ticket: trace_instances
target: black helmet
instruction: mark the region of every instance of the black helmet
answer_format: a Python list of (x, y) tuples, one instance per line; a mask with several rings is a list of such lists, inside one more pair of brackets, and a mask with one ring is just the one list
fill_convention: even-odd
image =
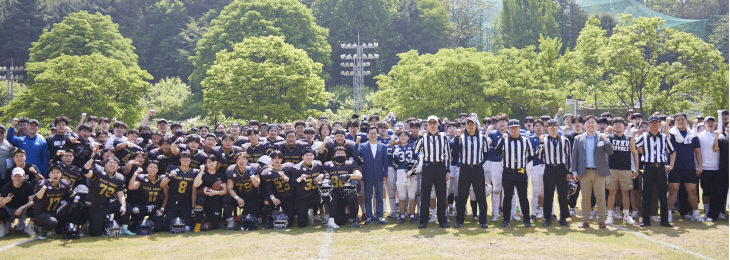
[(255, 216), (251, 214), (247, 214), (241, 221), (241, 230), (245, 231), (256, 230), (258, 227), (258, 220)]
[(287, 215), (279, 211), (274, 211), (272, 214), (273, 222), (273, 226), (275, 230), (285, 230), (288, 226), (289, 224)]
[(155, 225), (153, 221), (149, 219), (145, 218), (140, 223), (138, 227), (138, 234), (143, 235), (147, 235), (151, 234), (154, 230)]
[(171, 223), (170, 232), (175, 233), (177, 234), (186, 232), (186, 226), (182, 219), (180, 217), (176, 217)]
[(67, 239), (79, 239), (80, 237), (80, 231), (77, 225), (73, 223), (69, 223), (65, 226), (64, 231), (64, 237)]
[(578, 190), (578, 186), (576, 182), (574, 180), (570, 180), (568, 183), (567, 187), (568, 189), (568, 195), (570, 196), (574, 195), (577, 191)]
[(121, 236), (122, 232), (122, 229), (117, 223), (114, 219), (114, 214), (109, 214), (105, 223), (105, 235), (108, 237), (117, 237)]
[(330, 194), (333, 189), (333, 185), (331, 181), (328, 179), (326, 178), (321, 181), (318, 186), (318, 190), (322, 198), (323, 197), (330, 197)]

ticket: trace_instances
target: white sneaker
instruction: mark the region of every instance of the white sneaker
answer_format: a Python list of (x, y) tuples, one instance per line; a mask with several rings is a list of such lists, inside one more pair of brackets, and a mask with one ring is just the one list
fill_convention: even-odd
[(622, 218), (621, 211), (619, 210), (615, 210), (613, 213), (613, 218), (619, 219)]
[(691, 220), (692, 218), (692, 216), (688, 214), (681, 216), (686, 220)]
[(434, 214), (433, 214), (430, 216), (429, 223), (435, 223), (437, 220), (437, 216)]
[(606, 218), (605, 223), (605, 224), (609, 225), (607, 224), (613, 224), (613, 214), (609, 214)]
[(631, 213), (631, 217), (634, 218), (636, 218), (640, 217), (638, 215), (638, 211), (634, 211)]
[(472, 219), (475, 223), (476, 222), (479, 220), (478, 216), (473, 216)]
[(700, 212), (694, 212), (692, 216), (692, 219), (693, 221), (702, 222), (705, 220), (699, 213)]
[(543, 219), (544, 216), (543, 215), (542, 210), (538, 209), (536, 214), (536, 218), (539, 219)]
[(635, 222), (631, 215), (626, 214), (625, 216), (624, 214), (623, 220), (624, 224), (629, 225), (634, 225), (635, 223)]
[(668, 218), (668, 222), (671, 223), (673, 222), (673, 217), (671, 213), (671, 210), (667, 215)]
[(31, 220), (25, 227), (25, 233), (29, 236), (35, 236), (36, 234), (33, 222)]
[(660, 222), (660, 220), (658, 216), (651, 216), (650, 219), (651, 222), (658, 222), (656, 223)]
[(520, 221), (520, 217), (516, 214), (515, 214), (513, 215), (512, 216), (512, 220), (516, 221)]
[(499, 215), (497, 214), (495, 214), (491, 220), (491, 222), (494, 222), (499, 221)]
[(228, 230), (232, 230), (234, 227), (234, 219), (232, 218), (226, 220), (227, 224), (225, 229)]
[(723, 220), (727, 218), (722, 212), (720, 214), (719, 212), (718, 219)]
[(704, 221), (707, 222), (713, 222), (714, 220), (712, 218), (708, 217), (709, 218), (705, 218)]
[(576, 214), (575, 208), (570, 208), (570, 217), (573, 218), (577, 215)]
[(334, 218), (329, 218), (329, 219), (327, 223), (327, 227), (330, 228), (336, 229), (340, 227), (335, 223)]
[(590, 219), (593, 220), (595, 220), (597, 218), (597, 214), (598, 214), (596, 210), (592, 210), (594, 211), (591, 211), (590, 215)]
[(0, 224), (0, 237), (4, 237), (5, 236), (7, 232), (6, 225), (4, 224)]

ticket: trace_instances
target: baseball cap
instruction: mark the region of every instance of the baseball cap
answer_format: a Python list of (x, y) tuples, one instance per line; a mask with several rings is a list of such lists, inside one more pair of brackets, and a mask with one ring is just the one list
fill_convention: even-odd
[(23, 176), (25, 175), (25, 171), (21, 168), (20, 167), (16, 167), (15, 170), (14, 168), (11, 175), (17, 175), (15, 174)]
[(548, 126), (553, 125), (558, 125), (558, 122), (556, 120), (552, 119), (551, 119), (547, 121), (547, 124)]
[(438, 117), (434, 115), (430, 115), (427, 119), (427, 121), (429, 121), (434, 120), (438, 122), (439, 120), (439, 118)]
[(471, 121), (471, 122), (476, 123), (479, 121), (480, 120), (478, 120), (472, 116), (470, 116), (466, 118), (466, 121), (467, 123)]
[(157, 124), (160, 124), (165, 123), (163, 124), (168, 124), (168, 121), (166, 119), (162, 118), (160, 118), (159, 120), (158, 118)]
[(39, 125), (39, 124), (38, 120), (34, 119), (32, 119), (29, 121), (29, 125), (32, 124), (34, 124)]
[(511, 127), (515, 126), (520, 127), (520, 123), (519, 120), (515, 119), (511, 119), (510, 121), (509, 119), (508, 126)]
[(647, 122), (657, 121), (661, 121), (660, 120), (659, 116), (655, 115), (651, 115), (647, 120)]
[(402, 122), (398, 122), (393, 126), (398, 127), (404, 127), (404, 123)]
[(705, 116), (705, 121), (707, 121), (711, 120), (715, 121), (717, 120), (713, 117), (715, 116), (707, 116), (706, 118)]

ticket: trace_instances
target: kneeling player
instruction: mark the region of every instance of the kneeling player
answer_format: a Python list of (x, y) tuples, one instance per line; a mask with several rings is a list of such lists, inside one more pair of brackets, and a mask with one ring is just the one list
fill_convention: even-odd
[(359, 227), (357, 216), (358, 214), (358, 203), (357, 188), (359, 185), (356, 180), (362, 180), (362, 175), (352, 160), (347, 160), (345, 147), (336, 147), (334, 161), (327, 162), (324, 167), (327, 174), (333, 185), (332, 195), (332, 199), (329, 205), (330, 212), (331, 214), (327, 225), (331, 228), (339, 228), (339, 226), (347, 223), (348, 219), (352, 219), (352, 227)]
[(273, 228), (273, 221), (272, 212), (275, 207), (280, 207), (289, 220), (287, 226), (291, 227), (295, 211), (295, 202), (294, 191), (292, 188), (292, 183), (294, 179), (289, 177), (292, 175), (293, 167), (291, 163), (282, 164), (283, 154), (279, 151), (274, 151), (270, 153), (271, 161), (271, 166), (262, 171), (261, 177), (264, 182), (264, 187), (262, 190), (264, 197), (263, 206), (264, 224), (266, 228)]
[(158, 175), (159, 167), (158, 160), (149, 161), (142, 175), (139, 170), (134, 172), (130, 179), (129, 186), (130, 191), (138, 190), (138, 195), (139, 201), (131, 202), (130, 200), (132, 214), (131, 219), (132, 223), (132, 227), (137, 227), (142, 220), (146, 217), (160, 230), (163, 225), (163, 215), (167, 202), (167, 190), (161, 187), (161, 180), (166, 179), (165, 175)]
[[(103, 168), (98, 165), (94, 165), (91, 170), (84, 175), (90, 179), (89, 193), (87, 197), (87, 202), (91, 204), (86, 209), (86, 213), (89, 223), (88, 228), (90, 236), (98, 236), (103, 235), (107, 214), (115, 213), (117, 218), (126, 215), (126, 204), (124, 191), (125, 183), (125, 179), (123, 175), (117, 172), (120, 161), (116, 157), (112, 156), (105, 159), (105, 165)], [(126, 225), (122, 225), (124, 235), (135, 235), (127, 229)], [(116, 195), (116, 200), (113, 200), (113, 195)]]
[(293, 183), (296, 197), (296, 206), (298, 226), (301, 228), (307, 226), (309, 211), (318, 207), (321, 200), (320, 195), (317, 189), (319, 183), (324, 177), (324, 172), (322, 163), (318, 160), (314, 160), (314, 151), (308, 148), (304, 150), (303, 160), (294, 166), (294, 170), (292, 176), (295, 180)]
[(202, 223), (201, 228), (202, 231), (217, 229), (222, 216), (222, 197), (227, 195), (225, 174), (221, 171), (217, 171), (218, 167), (218, 158), (213, 155), (209, 155), (206, 161), (202, 173), (197, 176), (194, 182), (194, 190), (197, 194), (193, 203), (197, 206), (202, 205), (204, 214)]
[(234, 224), (233, 214), (238, 212), (236, 208), (243, 208), (243, 216), (250, 214), (254, 216), (259, 216), (258, 193), (258, 189), (260, 185), (260, 179), (259, 175), (263, 169), (257, 164), (249, 164), (249, 156), (247, 152), (239, 152), (234, 156), (236, 164), (230, 166), (226, 169), (227, 187), (229, 196), (224, 197), (224, 216), (227, 222), (226, 229), (232, 229)]
[[(62, 178), (62, 168), (57, 165), (51, 165), (48, 179), (42, 180), (36, 183), (35, 188), (34, 204), (33, 208), (34, 212), (34, 224), (40, 228), (39, 239), (46, 239), (48, 231), (57, 229), (59, 223), (63, 223), (67, 221), (66, 219), (62, 220), (57, 215), (57, 210), (61, 204), (61, 201), (68, 202), (68, 200), (74, 196), (71, 189), (71, 181)], [(69, 217), (67, 213), (65, 217)]]

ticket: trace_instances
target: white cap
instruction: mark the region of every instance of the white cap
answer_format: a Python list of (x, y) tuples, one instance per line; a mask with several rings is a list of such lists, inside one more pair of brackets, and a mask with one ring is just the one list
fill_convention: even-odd
[(21, 168), (20, 167), (16, 167), (15, 170), (14, 168), (11, 175), (15, 175), (17, 174), (23, 176), (25, 175), (25, 171)]
[(427, 122), (433, 120), (438, 122), (439, 120), (439, 118), (438, 117), (434, 115), (430, 115), (427, 119)]

